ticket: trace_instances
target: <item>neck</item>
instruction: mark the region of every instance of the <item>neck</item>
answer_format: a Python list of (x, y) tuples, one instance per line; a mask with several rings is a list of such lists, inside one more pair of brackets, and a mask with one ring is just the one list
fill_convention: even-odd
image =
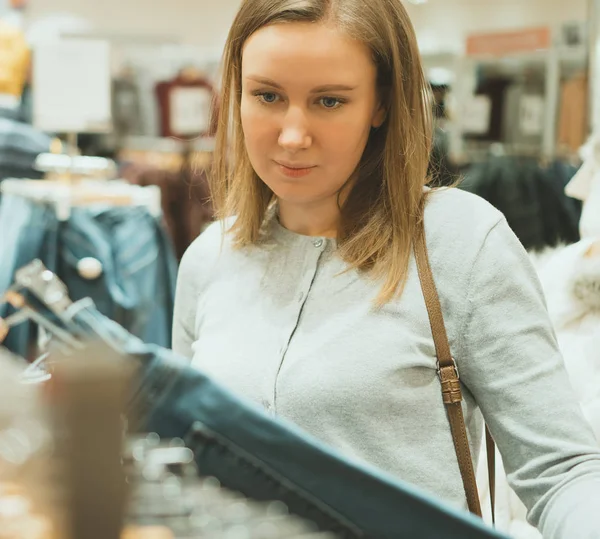
[(307, 236), (315, 236), (336, 238), (337, 236), (340, 218), (340, 212), (335, 200), (308, 206), (291, 204), (279, 199), (278, 205), (279, 207), (279, 220), (282, 226), (295, 233)]

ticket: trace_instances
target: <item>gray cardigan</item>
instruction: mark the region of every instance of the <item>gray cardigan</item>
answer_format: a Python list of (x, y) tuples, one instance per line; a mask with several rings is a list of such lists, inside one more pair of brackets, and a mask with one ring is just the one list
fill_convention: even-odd
[[(467, 506), (436, 371), (436, 361), (429, 323), (414, 261), (403, 296), (380, 309), (373, 306), (380, 285), (355, 271), (342, 272), (347, 268), (336, 253), (335, 239), (300, 236), (285, 229), (272, 217), (267, 224), (266, 243), (234, 251), (224, 222), (211, 225), (186, 252), (181, 265), (176, 299), (173, 347), (216, 380), (292, 422), (352, 459), (359, 459), (418, 486), (461, 508)], [(465, 397), (464, 410), (475, 463), (478, 459), (483, 424), (482, 411), (502, 454), (510, 483), (529, 509), (529, 519), (549, 539), (600, 538), (600, 451), (569, 384), (538, 280), (528, 257), (501, 214), (479, 197), (454, 189), (433, 193), (425, 211), (426, 233), (432, 267), (441, 298), (452, 350), (458, 364)]]

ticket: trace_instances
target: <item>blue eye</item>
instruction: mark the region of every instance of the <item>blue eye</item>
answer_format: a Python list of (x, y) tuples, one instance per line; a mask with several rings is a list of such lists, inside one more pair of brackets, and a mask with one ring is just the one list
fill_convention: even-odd
[(257, 94), (257, 96), (263, 103), (271, 104), (276, 102), (278, 98), (277, 94), (270, 92), (264, 92)]
[(343, 101), (337, 98), (331, 97), (324, 97), (320, 99), (321, 104), (327, 109), (335, 109), (339, 107), (343, 104)]

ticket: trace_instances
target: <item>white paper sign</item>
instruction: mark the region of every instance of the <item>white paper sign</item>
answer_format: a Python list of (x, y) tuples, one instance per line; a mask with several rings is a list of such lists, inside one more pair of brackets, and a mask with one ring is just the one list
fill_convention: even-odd
[(464, 104), (462, 122), (464, 132), (473, 135), (483, 135), (489, 131), (492, 112), (492, 101), (487, 95), (474, 95)]
[(192, 135), (207, 132), (209, 128), (210, 111), (212, 98), (212, 94), (209, 89), (200, 87), (179, 87), (171, 90), (170, 95), (170, 131), (178, 135)]
[(539, 135), (543, 133), (544, 125), (544, 110), (545, 102), (543, 96), (527, 95), (520, 98), (519, 110), (519, 129), (523, 135)]
[(111, 101), (110, 45), (106, 41), (81, 39), (63, 39), (39, 44), (34, 51), (34, 90), (33, 95), (34, 125), (41, 130), (52, 132), (79, 132), (104, 133), (112, 131)]
[(472, 96), (469, 100), (465, 102), (463, 109), (462, 121), (463, 131), (468, 134), (479, 135), (485, 134), (489, 131), (491, 119), (492, 104), (491, 100), (488, 96), (482, 95), (480, 96)]

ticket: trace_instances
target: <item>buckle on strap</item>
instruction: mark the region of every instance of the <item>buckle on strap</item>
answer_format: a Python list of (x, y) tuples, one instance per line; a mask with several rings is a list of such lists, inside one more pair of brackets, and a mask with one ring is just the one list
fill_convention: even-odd
[[(458, 368), (456, 361), (453, 356), (451, 359), (452, 363), (457, 379), (461, 380), (460, 379), (460, 376)], [(440, 364), (439, 359), (437, 359), (436, 364), (437, 368), (436, 369), (437, 374), (441, 379), (441, 368)]]
[(446, 406), (451, 405), (456, 405), (461, 403), (463, 399), (461, 385), (459, 379), (459, 374), (457, 365), (455, 360), (452, 357), (453, 367), (456, 374), (456, 378), (452, 378), (448, 380), (444, 380), (442, 376), (441, 368), (438, 361), (437, 373), (441, 381), (443, 402)]

